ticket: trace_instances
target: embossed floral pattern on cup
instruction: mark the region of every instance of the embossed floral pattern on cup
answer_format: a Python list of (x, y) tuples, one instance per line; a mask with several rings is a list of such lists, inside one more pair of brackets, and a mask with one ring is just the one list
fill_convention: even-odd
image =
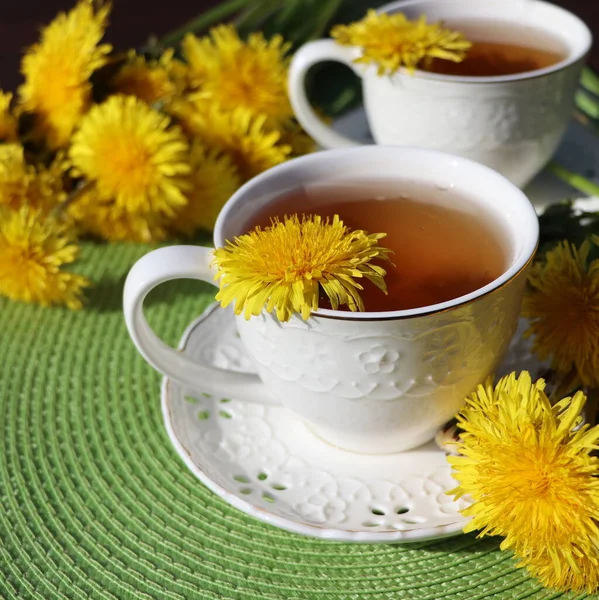
[(380, 344), (372, 348), (368, 351), (360, 354), (359, 359), (366, 373), (373, 374), (381, 373), (388, 374), (393, 372), (396, 368), (396, 364), (399, 358), (399, 353), (392, 349), (388, 349)]

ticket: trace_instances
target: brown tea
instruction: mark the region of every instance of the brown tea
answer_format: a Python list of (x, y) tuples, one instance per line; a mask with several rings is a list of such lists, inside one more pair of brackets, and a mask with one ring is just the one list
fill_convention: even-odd
[[(487, 285), (503, 273), (508, 266), (505, 231), (496, 224), (491, 224), (490, 216), (467, 199), (441, 188), (427, 188), (412, 182), (395, 182), (379, 183), (356, 182), (337, 186), (324, 185), (296, 190), (277, 199), (249, 223), (247, 230), (257, 225), (268, 226), (272, 217), (295, 213), (314, 214), (331, 217), (337, 213), (348, 227), (388, 235), (379, 243), (393, 251), (391, 259), (394, 264), (380, 263), (388, 271), (385, 279), (388, 289), (387, 296), (366, 280), (361, 281), (365, 288), (361, 294), (368, 312), (402, 310), (432, 305), (460, 297)], [(324, 296), (319, 306), (330, 308)]]
[(568, 53), (562, 41), (539, 29), (508, 23), (479, 21), (451, 22), (452, 28), (463, 33), (473, 44), (466, 57), (460, 64), (447, 60), (434, 59), (424, 66), (424, 70), (440, 74), (470, 77), (492, 77), (525, 73), (553, 66), (566, 58)]

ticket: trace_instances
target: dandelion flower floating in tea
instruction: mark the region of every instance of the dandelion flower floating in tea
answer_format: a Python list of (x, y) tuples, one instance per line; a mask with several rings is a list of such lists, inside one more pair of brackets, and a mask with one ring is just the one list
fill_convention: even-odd
[(411, 21), (402, 13), (386, 14), (370, 10), (363, 20), (347, 25), (338, 25), (332, 29), (331, 35), (339, 44), (359, 47), (363, 54), (354, 62), (377, 65), (379, 75), (395, 73), (401, 66), (412, 72), (424, 61), (436, 58), (456, 62), (461, 62), (472, 45), (461, 33), (444, 28), (441, 23), (428, 23), (424, 15), (415, 21)]
[(529, 373), (523, 371), (518, 378), (515, 373), (503, 378), (495, 386), (489, 381), (466, 400), (467, 404), (458, 416), (458, 423), (463, 431), (458, 449), (461, 455), (448, 457), (459, 485), (452, 493), (458, 498), (469, 495), (474, 503), (463, 513), (473, 518), (464, 531), (481, 530), (480, 535), (499, 535), (505, 537), (501, 549), (512, 549), (520, 561), (519, 566), (525, 567), (546, 585), (563, 589), (594, 590), (599, 584), (599, 459), (592, 454), (599, 442), (599, 426), (591, 428), (583, 423), (581, 412), (587, 399), (581, 392), (552, 406), (544, 391), (545, 385), (542, 379), (533, 384)]
[(82, 290), (89, 285), (88, 281), (82, 276), (62, 270), (63, 266), (72, 263), (77, 257), (79, 250), (69, 225), (49, 216), (42, 216), (39, 211), (26, 207), (15, 211), (0, 207), (0, 294), (13, 300), (30, 303), (35, 301), (43, 306), (63, 304), (72, 309), (79, 309), (82, 305)]
[(216, 250), (214, 259), (221, 288), (216, 297), (223, 307), (235, 303), (235, 314), (242, 314), (247, 319), (264, 311), (276, 311), (279, 321), (288, 321), (295, 312), (306, 320), (318, 306), (320, 289), (328, 296), (333, 310), (344, 304), (352, 311), (364, 311), (364, 304), (358, 292), (363, 289), (357, 280), (367, 278), (382, 291), (386, 292), (384, 278), (386, 271), (372, 260), (388, 260), (389, 250), (377, 244), (386, 234), (369, 234), (360, 230), (349, 230), (337, 216), (331, 220), (312, 215), (299, 217), (295, 215), (285, 217), (283, 221), (276, 219), (264, 231), (259, 227)]
[(578, 384), (591, 387), (599, 387), (599, 259), (589, 260), (593, 242), (586, 241), (578, 248), (564, 241), (548, 252), (543, 260), (533, 265), (528, 278), (529, 288), (523, 301), (523, 316), (531, 320), (527, 335), (533, 336), (533, 349), (541, 359), (551, 359), (553, 368), (562, 375), (574, 372)]

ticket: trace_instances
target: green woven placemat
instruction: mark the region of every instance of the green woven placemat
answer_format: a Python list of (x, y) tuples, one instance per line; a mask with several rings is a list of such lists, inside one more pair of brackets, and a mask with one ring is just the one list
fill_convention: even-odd
[[(443, 542), (395, 546), (356, 545), (317, 541), (284, 532), (245, 516), (215, 496), (190, 474), (169, 443), (160, 414), (160, 377), (138, 355), (128, 337), (121, 314), (122, 283), (129, 268), (149, 247), (135, 245), (87, 246), (79, 268), (97, 283), (83, 312), (20, 305), (0, 300), (0, 388), (2, 449), (0, 456), (0, 594), (2, 598), (87, 598), (184, 600), (188, 598), (385, 600), (404, 599), (554, 598), (563, 596), (546, 590), (515, 568), (509, 555), (498, 550), (498, 541), (462, 536)], [(160, 335), (174, 345), (187, 325), (213, 298), (213, 288), (194, 282), (179, 282), (157, 289), (148, 302), (147, 316)]]

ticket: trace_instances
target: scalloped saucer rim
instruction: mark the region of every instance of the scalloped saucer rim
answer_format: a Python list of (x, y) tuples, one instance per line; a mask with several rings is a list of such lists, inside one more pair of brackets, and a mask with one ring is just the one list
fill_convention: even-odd
[[(236, 493), (226, 489), (207, 474), (203, 468), (193, 459), (189, 450), (178, 437), (173, 424), (173, 419), (169, 404), (174, 383), (164, 376), (161, 388), (162, 412), (166, 430), (173, 446), (188, 468), (205, 486), (232, 506), (250, 516), (281, 529), (306, 536), (330, 541), (364, 543), (393, 543), (420, 542), (456, 536), (460, 534), (469, 518), (457, 514), (455, 522), (401, 530), (370, 531), (338, 529), (328, 526), (283, 517), (244, 499)], [(178, 346), (179, 351), (185, 351), (188, 343), (196, 330), (218, 310), (223, 310), (216, 304), (212, 304), (187, 327)], [(350, 452), (334, 448), (337, 452), (354, 456), (367, 456), (365, 455), (354, 455)], [(410, 451), (399, 454), (408, 455), (415, 451)], [(439, 449), (435, 449), (440, 455), (444, 453)], [(421, 447), (430, 447), (434, 442)], [(315, 440), (320, 439), (311, 433)]]
[[(316, 524), (298, 522), (283, 518), (269, 512), (241, 498), (234, 493), (226, 490), (208, 476), (191, 458), (190, 454), (177, 437), (170, 422), (167, 401), (163, 401), (162, 410), (167, 432), (173, 446), (190, 471), (211, 491), (236, 509), (267, 524), (289, 532), (333, 542), (346, 542), (376, 544), (391, 544), (413, 542), (422, 542), (453, 537), (461, 534), (465, 525), (470, 519), (465, 517), (461, 520), (451, 524), (401, 531), (368, 532), (339, 530), (320, 526)], [(167, 395), (168, 378), (164, 378), (162, 386), (163, 397)]]

